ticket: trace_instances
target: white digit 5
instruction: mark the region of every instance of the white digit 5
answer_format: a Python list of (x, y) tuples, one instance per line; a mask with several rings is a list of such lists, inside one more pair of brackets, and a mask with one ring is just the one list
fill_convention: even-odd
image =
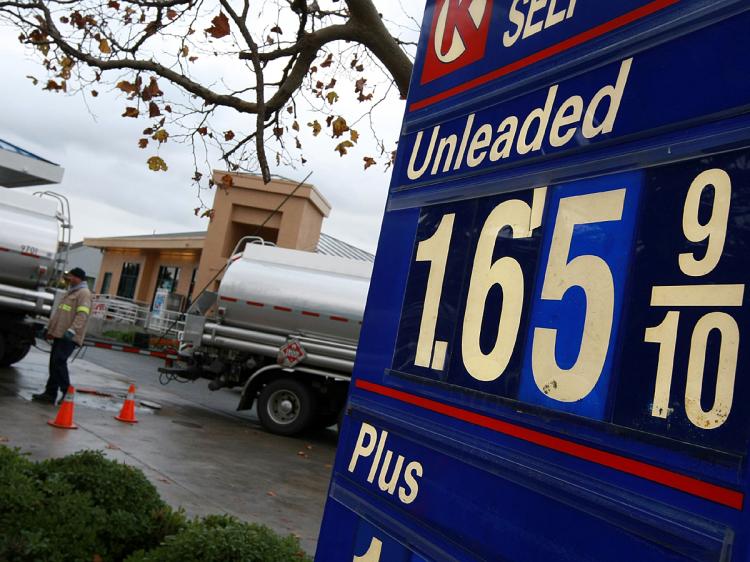
[(602, 372), (608, 349), (612, 326), (614, 303), (614, 283), (610, 268), (602, 258), (592, 255), (581, 255), (568, 262), (574, 228), (578, 225), (621, 220), (626, 189), (561, 198), (541, 294), (543, 300), (562, 300), (568, 289), (578, 286), (584, 290), (586, 297), (586, 313), (580, 350), (574, 365), (568, 369), (559, 368), (555, 354), (557, 329), (535, 328), (532, 352), (532, 368), (535, 381), (539, 389), (551, 398), (563, 402), (574, 402), (585, 398), (595, 386)]
[[(694, 253), (683, 253), (679, 255), (678, 259), (681, 270), (687, 275), (695, 277), (703, 276), (711, 272), (717, 265), (722, 255), (727, 232), (729, 212), (731, 199), (731, 180), (726, 171), (717, 168), (705, 171), (698, 175), (691, 184), (685, 201), (683, 217), (683, 230), (686, 238), (690, 241), (695, 243), (708, 240), (705, 256), (700, 259), (696, 259)], [(705, 224), (699, 223), (699, 210), (702, 193), (709, 185), (714, 187), (714, 195), (711, 216)]]
[(380, 561), (382, 546), (382, 541), (374, 537), (373, 537), (367, 552), (361, 556), (353, 556), (353, 562), (378, 562)]
[(443, 216), (439, 225), (433, 236), (420, 242), (417, 249), (416, 261), (427, 261), (431, 262), (417, 344), (415, 360), (415, 365), (423, 367), (430, 367), (438, 314), (446, 268), (449, 248), (454, 224), (455, 214), (451, 213)]
[[(520, 200), (509, 200), (501, 203), (491, 212), (481, 231), (475, 255), (468, 293), (462, 333), (462, 352), (464, 365), (468, 373), (474, 378), (481, 381), (491, 381), (500, 377), (507, 367), (515, 346), (522, 313), (524, 290), (524, 282), (522, 268), (515, 259), (505, 256), (494, 262), (492, 260), (498, 234), (504, 228), (511, 227), (513, 238), (523, 238), (531, 236), (531, 232), (538, 223), (537, 213), (526, 203)], [(486, 355), (481, 349), (480, 338), (486, 300), (489, 292), (496, 283), (502, 290), (502, 306), (496, 340), (492, 349)], [(535, 210), (543, 208), (546, 188), (540, 188), (535, 194), (533, 205)]]

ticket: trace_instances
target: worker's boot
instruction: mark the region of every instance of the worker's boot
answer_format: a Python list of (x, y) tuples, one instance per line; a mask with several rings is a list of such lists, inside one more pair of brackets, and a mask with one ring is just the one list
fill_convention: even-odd
[(32, 394), (32, 400), (42, 402), (48, 403), (54, 405), (56, 401), (56, 397), (45, 392), (41, 392), (43, 393)]

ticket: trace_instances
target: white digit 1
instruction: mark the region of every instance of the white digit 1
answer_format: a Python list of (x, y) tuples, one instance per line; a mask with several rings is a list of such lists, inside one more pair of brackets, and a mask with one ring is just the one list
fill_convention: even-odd
[(562, 300), (568, 289), (578, 286), (582, 288), (586, 296), (586, 311), (582, 339), (578, 356), (574, 365), (568, 369), (561, 369), (557, 363), (555, 351), (557, 334), (557, 329), (535, 328), (532, 352), (532, 368), (535, 381), (539, 389), (551, 398), (563, 402), (574, 402), (582, 399), (590, 393), (599, 379), (606, 359), (612, 327), (614, 307), (614, 283), (610, 268), (602, 258), (594, 255), (581, 255), (568, 262), (574, 228), (578, 225), (621, 220), (623, 211), (626, 189), (561, 198), (555, 225), (541, 295), (543, 300)]
[(373, 537), (367, 552), (361, 556), (353, 556), (353, 562), (379, 562), (381, 557), (382, 545), (382, 541), (374, 537)]
[(416, 261), (427, 261), (431, 262), (424, 302), (416, 351), (415, 365), (423, 367), (430, 367), (434, 343), (438, 312), (440, 303), (447, 262), (449, 248), (454, 224), (455, 214), (451, 213), (443, 216), (439, 225), (433, 236), (420, 242), (417, 249)]
[[(732, 407), (740, 337), (738, 326), (734, 318), (724, 312), (712, 312), (701, 317), (693, 330), (687, 368), (687, 380), (685, 394), (685, 408), (688, 419), (696, 426), (702, 429), (714, 429), (720, 427), (727, 419)], [(676, 346), (679, 312), (670, 310), (661, 325), (646, 330), (645, 342), (660, 343), (652, 416), (663, 418), (668, 417), (668, 408)], [(714, 403), (710, 410), (704, 412), (701, 402), (706, 356), (706, 350), (709, 334), (714, 330), (718, 330), (721, 337)]]
[[(523, 305), (524, 287), (523, 273), (520, 264), (511, 257), (502, 257), (493, 263), (492, 259), (499, 232), (506, 227), (511, 227), (513, 238), (522, 238), (531, 236), (532, 208), (522, 200), (509, 200), (501, 203), (491, 212), (481, 231), (475, 255), (468, 293), (462, 333), (462, 352), (464, 365), (468, 373), (474, 378), (481, 381), (492, 381), (501, 376), (507, 367), (516, 343)], [(502, 306), (496, 340), (492, 350), (485, 354), (479, 345), (486, 300), (491, 288), (497, 284), (502, 288)]]
[(659, 326), (646, 328), (644, 341), (651, 343), (660, 343), (658, 359), (655, 389), (651, 415), (655, 417), (667, 418), (669, 411), (669, 401), (676, 347), (677, 333), (680, 313), (676, 311), (669, 311), (664, 320)]
[[(690, 241), (695, 243), (708, 240), (705, 255), (700, 259), (696, 259), (693, 253), (681, 253), (678, 258), (681, 270), (687, 275), (695, 277), (703, 276), (711, 272), (717, 265), (722, 255), (726, 237), (731, 198), (731, 179), (727, 172), (719, 168), (704, 171), (695, 178), (690, 187), (686, 197), (683, 215), (683, 229), (685, 237)], [(699, 210), (702, 193), (709, 185), (714, 187), (714, 195), (711, 216), (705, 224), (699, 223)]]

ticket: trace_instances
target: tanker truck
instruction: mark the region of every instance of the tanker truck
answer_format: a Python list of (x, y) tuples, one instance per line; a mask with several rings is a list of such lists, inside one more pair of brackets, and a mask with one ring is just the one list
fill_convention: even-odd
[(212, 314), (188, 313), (180, 340), (179, 365), (160, 369), (163, 374), (191, 379), (210, 378), (209, 388), (242, 387), (238, 410), (248, 410), (256, 403), (259, 420), (265, 429), (275, 434), (293, 435), (312, 427), (327, 427), (338, 422), (346, 400), (372, 269), (372, 263), (309, 252), (279, 248), (272, 245), (251, 243), (231, 258), (213, 300), (200, 304), (203, 309), (210, 307)]
[(44, 288), (64, 267), (64, 263), (57, 256), (61, 233), (69, 229), (69, 222), (66, 217), (67, 202), (59, 195), (49, 192), (34, 195), (0, 187), (0, 280), (0, 367), (7, 367), (21, 360), (29, 351), (34, 342), (36, 332), (45, 325), (55, 297)]

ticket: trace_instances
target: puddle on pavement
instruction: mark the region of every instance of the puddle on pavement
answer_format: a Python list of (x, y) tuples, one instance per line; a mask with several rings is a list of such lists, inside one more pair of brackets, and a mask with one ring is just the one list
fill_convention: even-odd
[[(86, 392), (76, 392), (75, 401), (75, 405), (114, 413), (119, 413), (123, 405), (125, 395), (119, 396), (105, 392), (101, 392), (97, 391), (96, 393)], [(137, 398), (135, 410), (136, 414), (152, 414), (162, 407), (159, 404), (148, 402), (148, 406), (142, 405)], [(24, 391), (17, 394), (25, 399), (30, 401), (32, 392), (26, 392)]]
[(196, 429), (202, 429), (203, 427), (202, 425), (192, 422), (180, 420), (172, 420), (172, 423), (183, 426)]

